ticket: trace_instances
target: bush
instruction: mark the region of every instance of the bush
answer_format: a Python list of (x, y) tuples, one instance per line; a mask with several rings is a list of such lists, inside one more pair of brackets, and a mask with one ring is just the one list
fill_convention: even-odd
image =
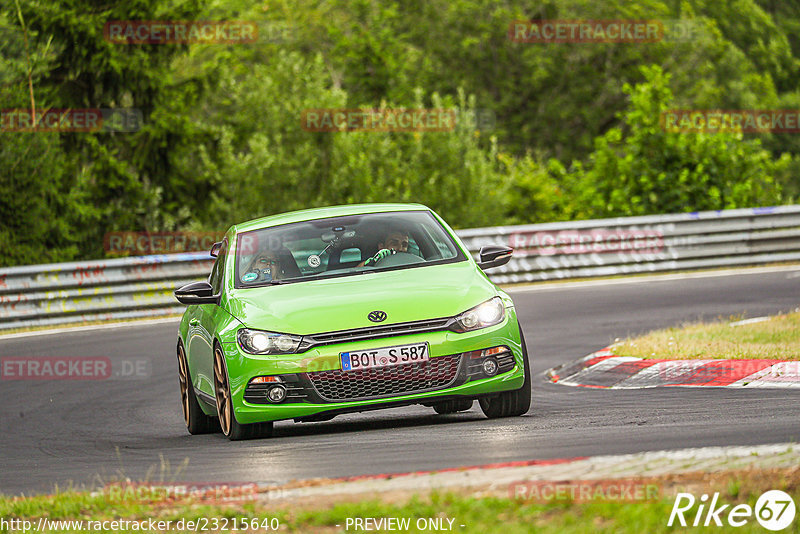
[(626, 216), (773, 205), (782, 202), (781, 190), (775, 179), (776, 175), (783, 173), (790, 162), (789, 155), (774, 160), (757, 139), (745, 140), (740, 132), (704, 133), (678, 133), (665, 131), (660, 124), (661, 113), (672, 107), (672, 93), (668, 86), (669, 76), (656, 66), (642, 68), (646, 81), (633, 87), (626, 84), (623, 91), (631, 97), (629, 107), (621, 116), (623, 125), (612, 129), (595, 140), (595, 151), (591, 154), (587, 168), (574, 178), (579, 185), (579, 195), (594, 217)]

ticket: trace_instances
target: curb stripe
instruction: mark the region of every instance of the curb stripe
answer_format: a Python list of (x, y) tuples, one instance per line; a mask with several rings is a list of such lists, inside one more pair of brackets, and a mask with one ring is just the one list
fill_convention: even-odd
[(549, 380), (553, 382), (558, 382), (561, 376), (570, 377), (589, 367), (614, 356), (607, 347), (574, 362), (556, 367), (547, 371), (546, 374)]
[(791, 387), (796, 388), (800, 387), (800, 361), (779, 362), (767, 368), (747, 376), (732, 384), (732, 386), (753, 387)]
[(588, 459), (590, 457), (578, 457), (541, 460), (527, 460), (477, 465), (456, 467), (433, 470), (395, 473), (389, 473), (369, 475), (360, 475), (328, 479), (333, 482), (348, 482), (361, 480), (380, 479), (389, 479), (414, 475), (416, 476), (484, 469), (492, 469), (535, 466), (547, 466), (565, 464)]
[(561, 381), (574, 385), (578, 385), (607, 387), (614, 384), (613, 375), (606, 376), (605, 372), (616, 367), (620, 364), (634, 359), (615, 356), (610, 356), (604, 358), (591, 366), (577, 369), (571, 368), (567, 368), (561, 372), (567, 375), (565, 380), (562, 376)]
[(702, 375), (706, 372), (706, 376), (712, 375), (715, 377), (705, 383), (697, 385), (714, 386), (727, 386), (741, 379), (754, 374), (766, 368), (772, 367), (776, 363), (775, 360), (746, 360), (747, 363), (743, 365), (731, 365), (732, 361), (711, 363), (698, 369), (698, 374)]
[(605, 389), (632, 389), (671, 386), (708, 387), (800, 387), (800, 362), (762, 359), (724, 360), (681, 360), (649, 359), (615, 356), (610, 346), (574, 362), (551, 369), (546, 373), (551, 382), (574, 386)]
[[(641, 370), (644, 360), (624, 360), (620, 357), (614, 357), (592, 367), (581, 377), (580, 384), (586, 386), (605, 387), (611, 387)], [(601, 369), (604, 364), (608, 366)]]

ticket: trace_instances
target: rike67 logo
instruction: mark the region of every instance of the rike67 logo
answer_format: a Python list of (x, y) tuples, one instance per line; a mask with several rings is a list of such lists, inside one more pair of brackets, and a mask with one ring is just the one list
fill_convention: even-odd
[[(714, 493), (709, 503), (709, 495), (703, 494), (698, 500), (690, 493), (678, 493), (668, 520), (667, 526), (705, 526), (723, 526), (740, 527), (745, 525), (754, 517), (761, 526), (772, 531), (780, 531), (791, 525), (795, 517), (796, 509), (795, 504), (791, 496), (781, 490), (771, 490), (762, 494), (758, 499), (754, 508), (747, 504), (740, 504), (733, 506), (719, 503), (719, 493)], [(692, 511), (697, 503), (696, 511)]]

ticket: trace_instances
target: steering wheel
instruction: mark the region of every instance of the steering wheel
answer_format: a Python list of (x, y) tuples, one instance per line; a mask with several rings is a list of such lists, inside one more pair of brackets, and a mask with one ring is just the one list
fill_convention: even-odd
[(391, 267), (425, 262), (425, 260), (416, 255), (406, 252), (399, 252), (399, 251), (380, 259), (372, 265), (379, 267)]

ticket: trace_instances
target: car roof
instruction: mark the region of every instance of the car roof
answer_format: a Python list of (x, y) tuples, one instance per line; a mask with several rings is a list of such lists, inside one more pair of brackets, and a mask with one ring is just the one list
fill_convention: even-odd
[(247, 221), (233, 226), (232, 230), (237, 233), (290, 223), (341, 216), (400, 211), (407, 211), (430, 210), (427, 206), (421, 204), (399, 203), (368, 203), (362, 204), (332, 206), (302, 210), (278, 214)]

